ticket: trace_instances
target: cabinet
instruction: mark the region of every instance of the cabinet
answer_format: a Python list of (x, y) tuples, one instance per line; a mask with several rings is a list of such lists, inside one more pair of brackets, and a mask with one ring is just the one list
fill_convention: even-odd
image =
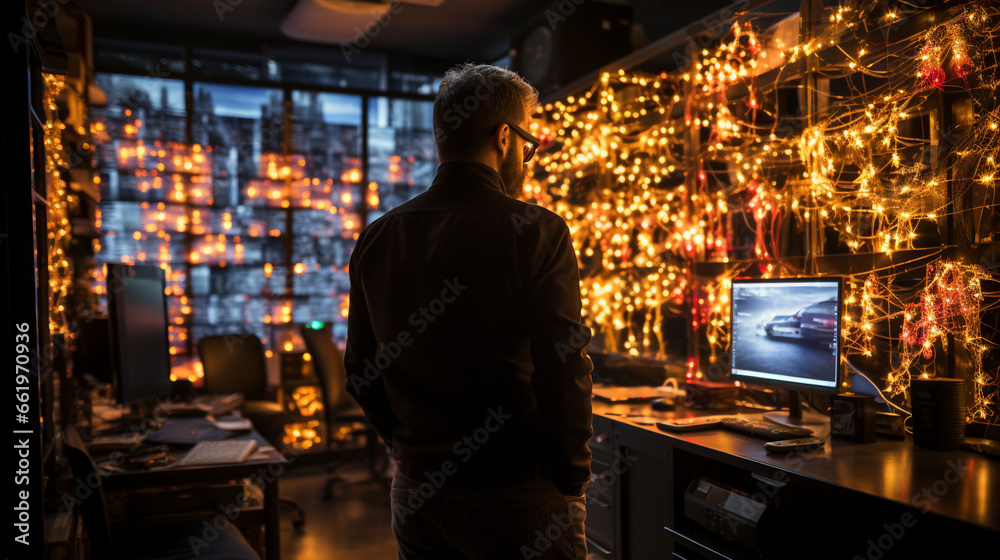
[(667, 545), (667, 535), (662, 528), (671, 525), (671, 505), (673, 493), (669, 484), (671, 448), (655, 437), (639, 431), (634, 431), (624, 428), (615, 430), (615, 444), (623, 469), (619, 479), (620, 491), (620, 544), (621, 558), (640, 559), (660, 558)]
[(595, 415), (593, 424), (594, 434), (589, 444), (592, 452), (592, 476), (586, 492), (587, 504), (586, 534), (590, 553), (600, 558), (614, 558), (615, 529), (616, 525), (614, 505), (618, 474), (615, 467), (621, 463), (615, 463), (615, 447), (613, 437), (613, 421)]
[(587, 509), (586, 532), (590, 557), (605, 559), (620, 558), (660, 558), (667, 545), (667, 536), (663, 529), (672, 523), (671, 492), (668, 483), (672, 450), (654, 437), (638, 431), (630, 431), (624, 425), (596, 414), (593, 423), (594, 435), (590, 443), (592, 454), (592, 478), (587, 490)]

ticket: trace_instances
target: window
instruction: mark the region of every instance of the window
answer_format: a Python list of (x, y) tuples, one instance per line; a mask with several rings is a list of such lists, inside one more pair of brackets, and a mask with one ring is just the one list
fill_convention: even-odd
[[(373, 210), (372, 219), (425, 191), (430, 185), (435, 175), (438, 164), (432, 126), (433, 102), (429, 101), (377, 97), (369, 100), (369, 185), (371, 204)], [(377, 193), (377, 200), (371, 195)]]
[(200, 76), (216, 78), (234, 78), (244, 80), (260, 80), (262, 76), (262, 58), (258, 55), (253, 54), (245, 55), (238, 55), (230, 52), (207, 49), (192, 49), (191, 70)]
[(139, 44), (127, 41), (103, 39), (95, 39), (94, 56), (95, 64), (106, 68), (129, 69), (159, 78), (177, 77), (185, 72), (185, 52), (183, 47), (170, 45)]
[(184, 231), (190, 223), (189, 211), (181, 204), (189, 192), (204, 187), (210, 178), (206, 152), (184, 143), (186, 126), (183, 82), (178, 80), (115, 74), (97, 74), (96, 83), (108, 94), (108, 105), (92, 110), (92, 126), (98, 147), (95, 153), (95, 164), (99, 171), (102, 194), (97, 226), (103, 231), (99, 244), (97, 262), (158, 262), (167, 272), (169, 299), (171, 353), (185, 352), (188, 335), (184, 317), (188, 302), (184, 296), (186, 280)]
[[(317, 62), (266, 59), (265, 76), (247, 75), (241, 65), (255, 66), (255, 58), (192, 49), (190, 75), (153, 76), (98, 72), (97, 83), (108, 95), (109, 105), (92, 109), (102, 199), (98, 224), (103, 232), (96, 258), (100, 262), (154, 262), (167, 270), (172, 354), (193, 354), (198, 339), (209, 335), (254, 332), (273, 350), (276, 333), (288, 324), (316, 321), (332, 324), (335, 339), (346, 339), (349, 258), (362, 227), (381, 213), (427, 189), (435, 173), (437, 162), (431, 123), (432, 101), (290, 87), (274, 80), (275, 73), (289, 81), (341, 87), (351, 72), (379, 77), (371, 68), (332, 69)], [(105, 53), (103, 60), (125, 60), (128, 54)], [(381, 80), (373, 79), (352, 88), (375, 87)], [(242, 84), (212, 82), (238, 76)], [(247, 79), (260, 79), (259, 85), (244, 85)]]

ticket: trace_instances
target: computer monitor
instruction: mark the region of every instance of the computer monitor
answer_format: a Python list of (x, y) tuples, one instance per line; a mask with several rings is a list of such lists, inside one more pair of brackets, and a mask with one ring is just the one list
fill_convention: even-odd
[(165, 273), (160, 267), (149, 265), (129, 265), (122, 263), (107, 263), (108, 320), (111, 355), (112, 382), (118, 403), (122, 405), (138, 405), (170, 396), (172, 392), (167, 303), (165, 292)]
[(816, 277), (812, 278), (766, 279), (734, 279), (731, 290), (731, 379), (750, 384), (760, 384), (785, 389), (790, 392), (789, 411), (764, 415), (770, 420), (789, 425), (828, 423), (829, 418), (820, 414), (803, 414), (798, 391), (835, 393), (843, 380), (843, 368), (841, 359), (843, 303), (843, 279), (838, 277)]

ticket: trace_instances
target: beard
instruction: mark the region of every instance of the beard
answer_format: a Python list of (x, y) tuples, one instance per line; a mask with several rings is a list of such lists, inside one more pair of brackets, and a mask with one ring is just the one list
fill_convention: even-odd
[(519, 198), (522, 192), (526, 174), (525, 166), (523, 162), (523, 155), (520, 150), (509, 149), (504, 159), (498, 172), (502, 180), (505, 194), (510, 197), (515, 198)]

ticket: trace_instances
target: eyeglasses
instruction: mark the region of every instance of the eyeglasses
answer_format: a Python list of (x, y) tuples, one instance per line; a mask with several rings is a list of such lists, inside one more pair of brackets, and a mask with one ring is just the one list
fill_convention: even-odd
[(541, 143), (540, 139), (534, 136), (518, 126), (510, 123), (505, 123), (516, 133), (526, 141), (523, 154), (523, 163), (527, 163), (532, 159)]

